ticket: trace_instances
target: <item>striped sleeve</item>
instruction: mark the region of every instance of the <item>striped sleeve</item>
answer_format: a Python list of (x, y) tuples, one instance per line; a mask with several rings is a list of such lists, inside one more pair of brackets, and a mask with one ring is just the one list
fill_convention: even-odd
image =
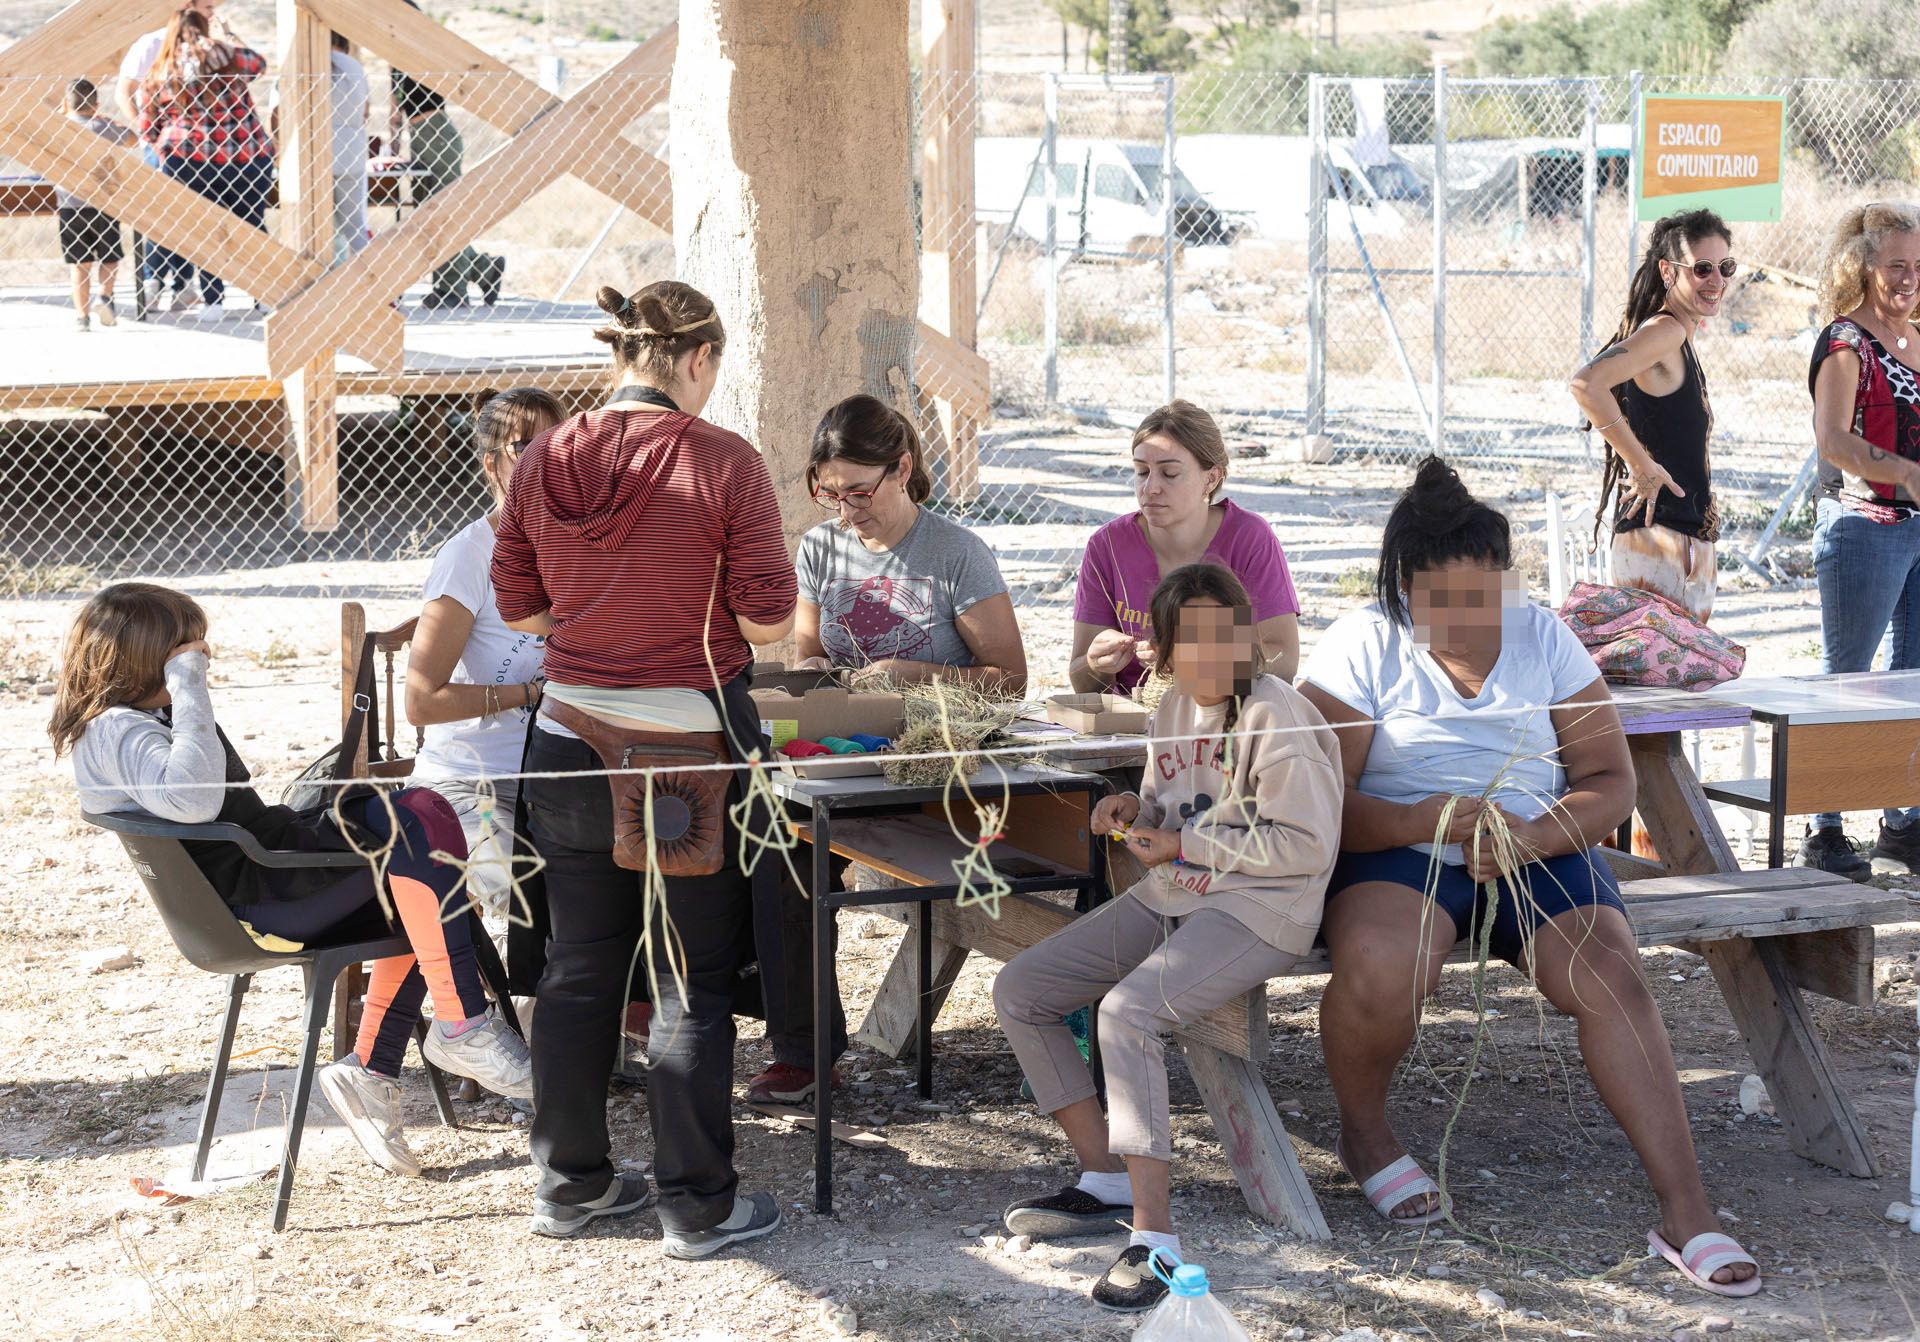
[(793, 615), (798, 595), (795, 567), (787, 552), (779, 508), (768, 468), (758, 453), (749, 448), (733, 460), (724, 488), (726, 503), (724, 553), (725, 591), (733, 613), (756, 624), (776, 625)]
[(535, 551), (525, 529), (521, 505), (536, 473), (523, 467), (512, 476), (497, 531), (490, 569), (497, 608), (503, 620), (509, 622), (527, 619), (551, 608), (552, 603), (539, 573)]

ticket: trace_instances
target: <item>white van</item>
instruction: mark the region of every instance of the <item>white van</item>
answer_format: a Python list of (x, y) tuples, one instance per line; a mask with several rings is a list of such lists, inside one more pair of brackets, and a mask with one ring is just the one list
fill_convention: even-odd
[[(1056, 241), (1061, 252), (1112, 256), (1157, 254), (1165, 231), (1161, 176), (1162, 144), (1062, 137), (1055, 141)], [(984, 137), (975, 141), (976, 211), (982, 221), (1004, 223), (1025, 238), (1044, 243), (1047, 231), (1044, 144), (1038, 137)], [(1173, 223), (1176, 240), (1189, 246), (1230, 242), (1233, 225), (1181, 172), (1176, 170), (1173, 183)]]

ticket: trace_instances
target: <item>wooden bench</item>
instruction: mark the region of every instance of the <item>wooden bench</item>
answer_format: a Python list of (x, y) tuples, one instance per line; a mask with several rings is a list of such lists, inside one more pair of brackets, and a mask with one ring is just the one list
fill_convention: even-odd
[[(1824, 1054), (1795, 990), (1802, 988), (1860, 1006), (1872, 1001), (1873, 925), (1910, 917), (1906, 899), (1810, 869), (1656, 876), (1622, 884), (1638, 945), (1686, 948), (1708, 959), (1797, 1148), (1858, 1172), (1866, 1141), (1843, 1098), (1820, 1092), (1820, 1077), (1799, 1064), (1805, 1048)], [(1174, 1033), (1250, 1209), (1310, 1240), (1331, 1236), (1259, 1069), (1268, 1052), (1268, 1016), (1264, 986)], [(1044, 895), (1013, 895), (1000, 900), (997, 918), (985, 905), (930, 905), (935, 943), (928, 1007), (936, 1017), (970, 951), (1003, 962), (1074, 919), (1072, 906)], [(832, 851), (912, 886), (951, 882), (953, 862), (965, 849), (943, 821), (929, 814), (844, 821), (834, 827)], [(916, 955), (903, 941), (855, 1039), (897, 1057), (911, 1045), (917, 984)], [(1768, 952), (1761, 961), (1773, 990), (1759, 1001), (1740, 949), (1763, 940)], [(1021, 845), (1035, 837), (1010, 824), (1007, 844), (993, 847), (995, 859), (1041, 860)], [(1291, 968), (1287, 978), (1325, 974), (1329, 966), (1323, 949)], [(1471, 950), (1462, 942), (1448, 963), (1471, 962)], [(905, 922), (902, 907), (881, 905), (875, 910)]]

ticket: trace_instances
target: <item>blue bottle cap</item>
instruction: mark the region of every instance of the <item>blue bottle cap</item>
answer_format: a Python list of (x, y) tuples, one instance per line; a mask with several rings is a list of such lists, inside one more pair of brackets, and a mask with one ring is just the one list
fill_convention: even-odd
[(1172, 1276), (1170, 1287), (1172, 1293), (1177, 1296), (1188, 1298), (1204, 1296), (1209, 1293), (1209, 1284), (1206, 1272), (1203, 1266), (1196, 1264), (1183, 1264), (1175, 1270)]

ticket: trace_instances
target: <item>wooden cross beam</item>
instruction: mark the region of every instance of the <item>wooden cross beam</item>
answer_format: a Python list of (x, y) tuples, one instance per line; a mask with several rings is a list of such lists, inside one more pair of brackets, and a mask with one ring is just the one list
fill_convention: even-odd
[[(264, 328), (269, 376), (284, 379), (344, 339), (351, 325), (382, 309), (416, 277), (458, 254), (478, 232), (506, 215), (570, 170), (570, 162), (588, 146), (613, 137), (636, 115), (635, 83), (650, 80), (664, 81), (670, 68), (673, 44), (669, 33), (640, 46), (574, 96), (548, 110), (467, 174), (420, 205), (405, 225), (380, 235), (359, 255), (318, 280), (268, 318)], [(397, 370), (399, 358), (381, 368)]]
[[(514, 136), (563, 102), (525, 76), (398, 0), (302, 0), (302, 5), (320, 20), (510, 137)], [(568, 158), (565, 171), (667, 233), (672, 231), (670, 177), (665, 163), (614, 133), (597, 143), (580, 145)], [(672, 68), (678, 28), (670, 24), (644, 46), (655, 53), (662, 73)], [(636, 117), (658, 99), (635, 102), (631, 114)]]
[(47, 78), (50, 73), (71, 77), (115, 65), (137, 37), (163, 25), (180, 7), (180, 0), (76, 0), (32, 33), (0, 52), (0, 79)]
[[(31, 93), (0, 83), (0, 150), (161, 245), (243, 287), (249, 294), (274, 307), (285, 303), (322, 276), (322, 264), (299, 255), (225, 209), (147, 165), (136, 152), (118, 148), (45, 107), (32, 105)], [(399, 366), (404, 326), (400, 314), (385, 307), (364, 313), (336, 342), (380, 367)]]

